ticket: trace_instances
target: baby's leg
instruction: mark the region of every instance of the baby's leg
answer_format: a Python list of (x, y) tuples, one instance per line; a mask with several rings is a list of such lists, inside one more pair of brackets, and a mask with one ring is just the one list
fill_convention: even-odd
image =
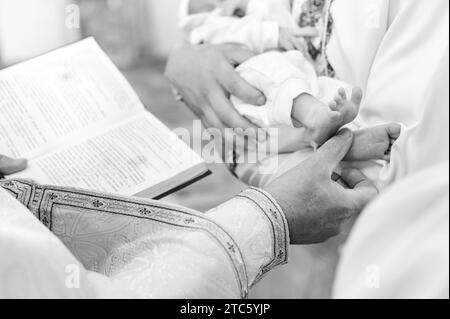
[(390, 160), (390, 154), (392, 146), (400, 136), (401, 132), (401, 125), (393, 123), (378, 126), (358, 131), (356, 130), (353, 144), (344, 161), (356, 161), (379, 160)]
[(336, 134), (341, 127), (353, 121), (357, 116), (362, 98), (362, 91), (358, 88), (354, 88), (352, 95), (351, 100), (347, 100), (344, 88), (339, 90), (339, 94), (333, 102), (329, 106), (310, 95), (304, 94), (295, 100), (292, 115), (295, 125), (302, 127), (306, 127), (307, 133), (313, 141), (319, 145), (323, 144), (331, 137)]

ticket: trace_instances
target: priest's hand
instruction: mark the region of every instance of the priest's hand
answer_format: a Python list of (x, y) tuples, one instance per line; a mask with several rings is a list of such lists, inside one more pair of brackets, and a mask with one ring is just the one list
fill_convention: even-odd
[(315, 155), (269, 185), (266, 189), (277, 201), (285, 213), (289, 226), (291, 244), (299, 245), (321, 243), (340, 233), (342, 224), (361, 212), (370, 201), (377, 196), (378, 192), (375, 186), (358, 170), (347, 170), (342, 172), (342, 179), (350, 187), (346, 188), (332, 179), (333, 173), (348, 152), (353, 142), (353, 134), (348, 130), (343, 130), (335, 137), (322, 146)]

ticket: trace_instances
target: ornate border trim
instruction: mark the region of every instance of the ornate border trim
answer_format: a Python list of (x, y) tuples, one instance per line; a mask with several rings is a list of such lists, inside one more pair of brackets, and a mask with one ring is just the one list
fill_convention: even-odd
[(0, 182), (0, 186), (4, 188), (11, 193), (21, 202), (28, 207), (45, 226), (52, 230), (52, 212), (54, 207), (59, 206), (74, 208), (82, 208), (107, 213), (148, 220), (187, 230), (204, 232), (221, 246), (229, 258), (233, 266), (243, 299), (248, 298), (248, 278), (243, 257), (235, 241), (224, 229), (204, 215), (192, 210), (170, 205), (165, 205), (156, 201), (122, 197), (113, 195), (102, 195), (92, 192), (59, 187), (41, 186), (25, 180), (9, 180)]
[[(32, 183), (27, 181), (17, 180), (0, 180), (0, 186), (4, 189), (21, 203), (28, 208), (31, 206), (32, 199), (34, 198), (34, 188)], [(37, 217), (36, 213), (33, 210), (33, 214)]]
[(257, 207), (267, 218), (271, 224), (273, 244), (273, 254), (272, 259), (268, 264), (261, 267), (260, 271), (252, 285), (253, 286), (263, 279), (271, 270), (278, 266), (286, 264), (288, 262), (289, 248), (289, 230), (286, 218), (281, 208), (272, 196), (261, 189), (251, 187), (236, 197), (247, 200)]

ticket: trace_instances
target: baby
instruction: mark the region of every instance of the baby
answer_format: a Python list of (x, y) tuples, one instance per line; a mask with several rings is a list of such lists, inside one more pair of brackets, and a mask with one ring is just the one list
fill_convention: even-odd
[(303, 36), (318, 36), (318, 31), (312, 28), (305, 28), (301, 30), (291, 14), (291, 0), (183, 0), (180, 10), (180, 27), (187, 35), (191, 43), (196, 44), (206, 43), (211, 44), (234, 43), (244, 45), (255, 52), (260, 53), (275, 49), (284, 50), (300, 50), (305, 53), (307, 45), (303, 40)]
[[(347, 125), (351, 126), (358, 114), (363, 95), (362, 90), (358, 88), (352, 88), (347, 84), (341, 81), (327, 77), (318, 77), (313, 65), (299, 51), (279, 52), (273, 51), (258, 55), (239, 66), (237, 70), (244, 79), (263, 93), (267, 99), (266, 105), (259, 107), (247, 104), (235, 97), (231, 98), (234, 105), (241, 114), (260, 127), (278, 127), (294, 136), (294, 141), (303, 140), (305, 145), (280, 145), (280, 152), (293, 152), (305, 146), (320, 146), (337, 133), (339, 129)], [(401, 127), (397, 124), (387, 124), (355, 132), (355, 142), (346, 159), (348, 161), (388, 160), (392, 144), (397, 140), (401, 132)]]
[[(300, 12), (296, 12), (300, 19), (295, 19), (292, 13), (293, 7), (311, 9), (306, 0), (262, 0), (185, 0), (181, 10), (181, 26), (188, 35), (191, 42), (197, 44), (204, 43), (213, 44), (232, 43), (243, 44), (260, 54), (239, 66), (237, 70), (244, 79), (265, 94), (267, 101), (265, 106), (261, 107), (246, 104), (235, 97), (231, 97), (233, 104), (241, 114), (260, 127), (279, 127), (282, 138), (280, 152), (294, 152), (309, 146), (317, 147), (323, 144), (343, 127), (351, 124), (358, 115), (363, 93), (360, 88), (352, 88), (344, 82), (328, 77), (318, 77), (318, 67), (312, 62), (305, 46), (305, 39), (311, 45), (311, 38), (302, 39), (299, 35), (299, 25), (303, 26)], [(389, 160), (392, 144), (400, 137), (401, 127), (396, 124), (389, 124), (356, 131), (354, 144), (346, 158), (346, 161)], [(318, 5), (316, 16), (320, 16), (324, 11)], [(289, 144), (290, 138), (298, 144)], [(299, 140), (305, 141), (302, 145), (298, 145)]]

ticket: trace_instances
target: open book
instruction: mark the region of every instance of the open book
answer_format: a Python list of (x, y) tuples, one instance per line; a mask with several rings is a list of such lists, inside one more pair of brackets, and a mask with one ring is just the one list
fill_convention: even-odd
[(0, 154), (29, 159), (29, 168), (25, 171), (10, 177), (31, 179), (43, 184), (74, 187), (129, 196), (134, 195), (150, 198), (157, 198), (204, 176), (209, 173), (203, 160), (162, 123), (147, 111), (130, 85), (98, 45), (93, 38), (87, 39), (36, 58), (0, 71)]

